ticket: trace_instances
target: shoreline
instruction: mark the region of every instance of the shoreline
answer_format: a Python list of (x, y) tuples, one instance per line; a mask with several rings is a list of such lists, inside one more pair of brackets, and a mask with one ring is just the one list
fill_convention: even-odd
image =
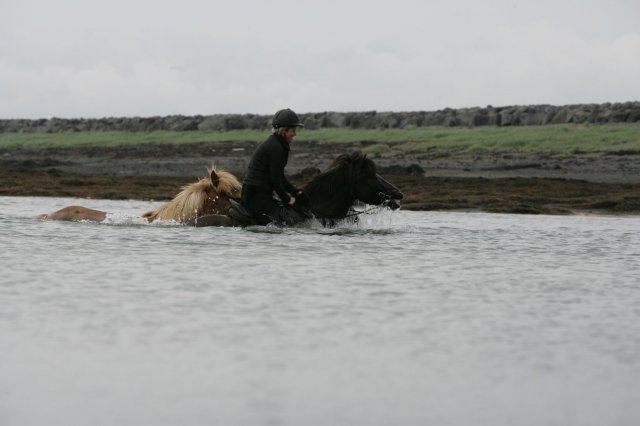
[[(604, 154), (590, 153), (559, 156), (542, 153), (503, 153), (461, 154), (453, 152), (431, 152), (412, 155), (370, 154), (381, 174), (406, 194), (401, 207), (405, 210), (440, 211), (474, 211), (529, 214), (606, 214), (619, 215), (640, 214), (640, 153)], [(173, 198), (183, 186), (205, 176), (207, 167), (213, 166), (230, 171), (242, 179), (255, 144), (247, 142), (230, 144), (140, 145), (121, 147), (87, 147), (28, 149), (0, 149), (0, 196), (38, 196), (115, 199), (164, 200)], [(317, 170), (323, 170), (339, 154), (363, 148), (363, 144), (342, 145), (300, 143), (293, 148), (287, 170), (289, 179), (299, 187)]]

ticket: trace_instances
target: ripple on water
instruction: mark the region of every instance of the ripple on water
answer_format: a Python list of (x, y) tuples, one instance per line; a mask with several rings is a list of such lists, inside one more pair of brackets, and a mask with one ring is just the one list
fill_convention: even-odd
[[(551, 217), (401, 211), (363, 217), (359, 224), (325, 228), (315, 223), (297, 227), (197, 228), (171, 223), (146, 224), (137, 214), (150, 208), (148, 204), (91, 201), (91, 206), (115, 212), (105, 224), (34, 221), (34, 212), (53, 211), (70, 200), (6, 200), (0, 197), (0, 301), (0, 392), (11, 396), (3, 414), (18, 424), (38, 424), (52, 418), (62, 423), (161, 424), (197, 424), (203, 419), (224, 418), (228, 423), (419, 424), (507, 424), (517, 418), (524, 424), (633, 424), (640, 415), (637, 375), (640, 362), (639, 219)], [(33, 400), (45, 402), (31, 410)]]

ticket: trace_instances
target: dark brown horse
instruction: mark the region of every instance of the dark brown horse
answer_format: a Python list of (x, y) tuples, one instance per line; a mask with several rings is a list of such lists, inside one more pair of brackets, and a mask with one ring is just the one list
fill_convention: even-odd
[(308, 207), (316, 218), (333, 219), (340, 219), (346, 217), (357, 200), (366, 204), (379, 206), (384, 205), (394, 209), (399, 208), (399, 202), (403, 197), (403, 193), (393, 185), (377, 174), (374, 162), (358, 151), (353, 153), (341, 155), (335, 159), (327, 170), (313, 177), (303, 190), (307, 197)]

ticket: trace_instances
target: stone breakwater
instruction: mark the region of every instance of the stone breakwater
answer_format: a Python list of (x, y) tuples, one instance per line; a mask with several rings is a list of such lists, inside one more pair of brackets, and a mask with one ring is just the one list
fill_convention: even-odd
[[(558, 106), (546, 105), (513, 106), (495, 107), (491, 106), (456, 109), (447, 108), (435, 111), (393, 112), (326, 112), (299, 114), (307, 129), (332, 128), (377, 129), (435, 126), (462, 127), (540, 125), (573, 123), (580, 124), (588, 124), (635, 123), (640, 122), (640, 102), (585, 104)], [(65, 119), (57, 118), (29, 120), (25, 119), (0, 119), (0, 132), (45, 132), (50, 133), (84, 131), (136, 131), (144, 132), (160, 130), (181, 131), (222, 131), (248, 129), (259, 130), (269, 129), (271, 115), (243, 114), (215, 114), (217, 115), (134, 117), (117, 117), (90, 119)]]

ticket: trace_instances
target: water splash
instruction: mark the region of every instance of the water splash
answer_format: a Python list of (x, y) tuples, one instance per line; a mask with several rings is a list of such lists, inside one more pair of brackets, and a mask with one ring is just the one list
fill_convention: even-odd
[(388, 208), (381, 208), (383, 209), (378, 209), (371, 213), (367, 214), (363, 214), (359, 216), (360, 220), (360, 226), (367, 229), (390, 229), (394, 227), (394, 219), (396, 216), (396, 212)]
[(172, 227), (185, 226), (184, 224), (174, 220), (156, 220), (150, 223), (146, 219), (139, 215), (120, 213), (108, 213), (104, 221), (100, 222), (101, 224), (113, 226), (144, 226), (167, 227)]
[(382, 235), (393, 234), (399, 232), (394, 225), (393, 221), (395, 216), (395, 212), (389, 209), (381, 209), (369, 210), (365, 204), (361, 209), (355, 210), (358, 214), (353, 217), (334, 221), (329, 227), (321, 220), (314, 218), (309, 219), (299, 223), (291, 227), (282, 227), (271, 224), (264, 226), (255, 225), (244, 228), (247, 231), (257, 233), (265, 233), (280, 234), (284, 233), (303, 234), (342, 235), (356, 235), (373, 234)]

